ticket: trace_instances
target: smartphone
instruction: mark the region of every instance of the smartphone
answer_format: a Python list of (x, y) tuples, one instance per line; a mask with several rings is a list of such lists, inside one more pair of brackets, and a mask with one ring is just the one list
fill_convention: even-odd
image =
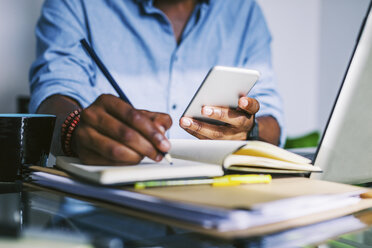
[(258, 71), (243, 68), (219, 66), (214, 66), (208, 73), (187, 107), (182, 116), (188, 117), (216, 124), (222, 124), (221, 122), (207, 118), (200, 113), (203, 106), (223, 106), (233, 108), (238, 108), (238, 100), (242, 95), (246, 95), (251, 89), (259, 78), (260, 74)]

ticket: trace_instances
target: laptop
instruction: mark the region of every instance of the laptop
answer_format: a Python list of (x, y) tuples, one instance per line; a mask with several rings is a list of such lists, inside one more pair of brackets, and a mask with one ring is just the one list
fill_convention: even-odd
[(372, 14), (371, 9), (372, 5), (371, 1), (358, 38), (356, 46), (334, 105), (325, 130), (313, 160), (313, 164), (322, 168), (323, 173), (312, 174), (311, 178), (354, 184), (372, 182)]

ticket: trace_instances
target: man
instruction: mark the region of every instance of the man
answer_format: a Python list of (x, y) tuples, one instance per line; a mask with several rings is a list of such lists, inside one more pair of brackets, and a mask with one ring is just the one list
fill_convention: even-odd
[[(136, 164), (145, 156), (160, 162), (163, 153), (170, 149), (168, 138), (184, 138), (193, 136), (203, 139), (248, 139), (254, 126), (258, 125), (259, 139), (276, 144), (283, 141), (282, 128), (283, 119), (281, 102), (271, 68), (270, 36), (260, 8), (254, 0), (199, 0), (68, 0), (62, 1), (46, 0), (36, 31), (38, 44), (37, 49), (38, 56), (31, 69), (31, 112), (57, 114), (57, 126), (52, 147), (52, 153), (60, 154), (60, 127), (69, 114), (79, 108), (83, 108), (80, 118), (80, 122), (74, 130), (67, 146), (84, 162), (90, 164)], [(205, 116), (225, 122), (223, 126), (212, 125), (188, 118), (179, 118), (210, 68), (216, 65), (244, 67), (260, 71), (262, 76), (248, 97), (239, 98), (239, 109), (205, 106), (201, 111)], [(78, 42), (85, 37), (94, 48), (136, 108), (132, 107), (115, 96), (115, 91), (105, 79), (89, 56), (84, 51)], [(172, 121), (181, 123), (172, 125)]]

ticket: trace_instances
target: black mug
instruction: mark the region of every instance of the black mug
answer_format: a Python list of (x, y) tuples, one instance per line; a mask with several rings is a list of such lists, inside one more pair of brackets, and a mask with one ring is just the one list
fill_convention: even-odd
[(0, 182), (12, 182), (21, 179), (22, 167), (32, 165), (46, 166), (51, 144), (56, 117), (53, 115), (31, 114), (0, 114)]

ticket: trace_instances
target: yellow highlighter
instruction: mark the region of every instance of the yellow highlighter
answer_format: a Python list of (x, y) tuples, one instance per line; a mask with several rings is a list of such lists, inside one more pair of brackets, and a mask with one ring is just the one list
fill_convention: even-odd
[(272, 179), (271, 175), (261, 175), (250, 174), (246, 175), (229, 175), (207, 179), (200, 179), (180, 180), (176, 180), (154, 181), (138, 182), (134, 184), (135, 189), (142, 189), (155, 187), (178, 186), (197, 185), (206, 184), (210, 184), (214, 187), (237, 186), (243, 184), (255, 184), (270, 183)]
[(249, 174), (247, 175), (229, 175), (221, 177), (213, 178), (214, 182), (212, 184), (213, 187), (226, 186), (232, 186), (244, 184), (255, 184), (270, 183), (272, 179), (271, 175), (261, 175)]

